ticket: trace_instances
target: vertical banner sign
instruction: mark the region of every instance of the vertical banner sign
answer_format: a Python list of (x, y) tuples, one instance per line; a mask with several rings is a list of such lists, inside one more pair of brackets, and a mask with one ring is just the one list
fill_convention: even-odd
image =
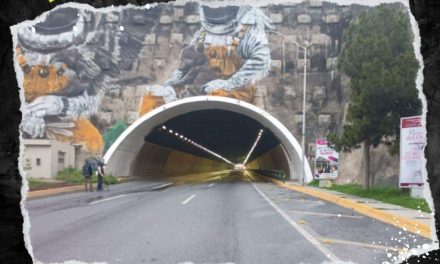
[(422, 163), (423, 151), (426, 141), (425, 134), (425, 130), (422, 126), (421, 121), (421, 116), (414, 116), (412, 117), (407, 117), (401, 118), (400, 129), (400, 169), (399, 186), (402, 188), (406, 188), (423, 187), (424, 182), (422, 175)]
[(328, 146), (328, 141), (324, 139), (317, 139), (316, 142), (315, 170), (314, 177), (316, 179), (336, 179), (338, 174), (338, 170), (339, 154), (336, 150), (333, 149)]

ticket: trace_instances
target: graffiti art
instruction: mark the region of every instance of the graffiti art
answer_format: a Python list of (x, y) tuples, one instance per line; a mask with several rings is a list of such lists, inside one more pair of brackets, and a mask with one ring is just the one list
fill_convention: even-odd
[[(83, 145), (86, 150), (92, 153), (102, 153), (104, 144), (101, 131), (90, 121), (90, 117), (99, 113), (103, 93), (124, 89), (128, 85), (147, 84), (141, 92), (141, 97), (137, 111), (140, 116), (163, 104), (189, 96), (204, 95), (214, 95), (230, 97), (253, 103), (256, 91), (255, 84), (270, 73), (270, 52), (265, 30), (272, 28), (270, 19), (258, 8), (247, 6), (232, 6), (213, 8), (206, 6), (197, 6), (197, 14), (200, 18), (199, 27), (192, 36), (190, 42), (182, 45), (177, 67), (163, 82), (150, 82), (151, 78), (147, 72), (136, 71), (133, 75), (133, 67), (139, 66), (139, 58), (147, 40), (154, 32), (161, 31), (159, 23), (151, 9), (124, 9), (120, 11), (104, 13), (69, 7), (60, 8), (49, 13), (44, 20), (32, 26), (20, 26), (17, 31), (18, 41), (16, 48), (16, 60), (23, 74), (22, 86), (24, 91), (23, 120), (21, 127), (25, 138), (49, 138)], [(156, 9), (167, 9), (164, 5)]]

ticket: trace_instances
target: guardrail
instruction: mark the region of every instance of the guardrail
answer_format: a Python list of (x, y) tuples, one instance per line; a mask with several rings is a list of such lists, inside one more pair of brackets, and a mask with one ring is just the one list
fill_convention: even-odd
[(284, 171), (280, 170), (262, 169), (248, 169), (248, 170), (262, 175), (280, 180), (281, 180), (284, 182), (286, 178), (286, 175)]

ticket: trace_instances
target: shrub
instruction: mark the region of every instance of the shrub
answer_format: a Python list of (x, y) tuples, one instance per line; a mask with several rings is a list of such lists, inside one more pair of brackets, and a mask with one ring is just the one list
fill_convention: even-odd
[[(83, 176), (81, 171), (72, 167), (68, 167), (61, 171), (60, 171), (56, 177), (56, 179), (64, 182), (71, 183), (75, 183), (79, 184), (84, 183), (84, 176)], [(114, 184), (118, 183), (118, 178), (110, 174), (106, 174), (104, 180), (109, 184)], [(97, 175), (95, 173), (92, 177), (92, 181), (93, 183), (97, 183), (98, 179)]]

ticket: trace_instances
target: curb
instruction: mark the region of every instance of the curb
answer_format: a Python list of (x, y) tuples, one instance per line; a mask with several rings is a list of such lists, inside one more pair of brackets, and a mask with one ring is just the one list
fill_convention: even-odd
[(166, 183), (164, 184), (163, 184), (159, 186), (154, 186), (150, 189), (153, 191), (155, 191), (165, 189), (174, 184), (172, 183)]
[(281, 187), (304, 193), (323, 200), (334, 203), (343, 207), (351, 209), (359, 213), (375, 219), (385, 223), (387, 223), (399, 228), (405, 229), (410, 232), (424, 237), (431, 240), (431, 229), (429, 225), (410, 219), (406, 218), (402, 216), (392, 214), (376, 209), (364, 204), (360, 204), (349, 199), (343, 198), (330, 194), (326, 193), (300, 186), (291, 185), (287, 183), (282, 183), (281, 181), (265, 177), (267, 179), (271, 181)]
[[(26, 199), (45, 197), (53, 195), (83, 191), (85, 187), (84, 188), (84, 184), (80, 184), (76, 185), (63, 187), (59, 187), (44, 189), (43, 190), (29, 191), (27, 192)], [(126, 177), (120, 177), (122, 178), (118, 178), (118, 183), (122, 183), (132, 181)], [(93, 183), (94, 187), (96, 186), (96, 183)]]
[(75, 186), (61, 187), (56, 188), (34, 191), (28, 191), (27, 194), (26, 198), (28, 199), (44, 197), (54, 195), (60, 194), (67, 193), (82, 191), (84, 190), (84, 185), (73, 185)]

